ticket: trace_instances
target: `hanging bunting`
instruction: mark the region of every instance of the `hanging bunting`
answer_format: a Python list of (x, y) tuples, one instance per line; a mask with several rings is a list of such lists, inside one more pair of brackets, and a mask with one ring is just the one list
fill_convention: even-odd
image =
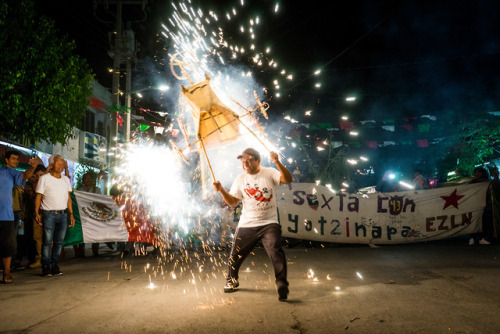
[(322, 122), (324, 123), (319, 123), (311, 124), (309, 128), (311, 130), (315, 130), (328, 129), (333, 127), (332, 123), (328, 122)]
[(96, 98), (92, 96), (90, 98), (90, 106), (98, 110), (101, 110), (104, 104), (105, 103)]
[(427, 147), (429, 146), (428, 141), (427, 139), (419, 139), (421, 140), (417, 140), (417, 143), (418, 147)]
[(381, 127), (385, 130), (393, 132), (395, 131), (395, 126), (393, 125), (384, 125)]
[(357, 141), (353, 141), (355, 142), (350, 142), (349, 145), (349, 147), (358, 149), (361, 148), (361, 143)]
[(405, 123), (407, 124), (403, 124), (402, 127), (403, 128), (407, 130), (408, 131), (412, 131), (413, 129), (413, 124)]
[(123, 106), (119, 106), (114, 105), (110, 106), (109, 110), (113, 112), (113, 111), (118, 112), (126, 113), (130, 112), (131, 108), (129, 107)]
[(332, 148), (334, 148), (334, 149), (342, 146), (342, 144), (343, 146), (342, 141), (332, 141), (331, 144)]
[(350, 131), (348, 130), (354, 129), (354, 123), (350, 121), (342, 121), (338, 124), (340, 125), (340, 129), (346, 131)]
[(424, 133), (429, 132), (430, 128), (430, 124), (418, 124), (418, 129), (420, 133)]

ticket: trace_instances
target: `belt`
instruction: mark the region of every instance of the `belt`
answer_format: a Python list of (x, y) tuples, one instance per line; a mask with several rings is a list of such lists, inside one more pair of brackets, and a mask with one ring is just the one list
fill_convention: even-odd
[(44, 212), (55, 214), (62, 214), (67, 213), (67, 212), (66, 208), (65, 210), (41, 210)]

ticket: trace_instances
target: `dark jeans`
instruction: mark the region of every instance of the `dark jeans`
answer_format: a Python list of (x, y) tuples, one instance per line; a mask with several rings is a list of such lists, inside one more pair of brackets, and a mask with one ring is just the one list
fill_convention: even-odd
[[(42, 266), (52, 268), (53, 265), (57, 265), (68, 225), (67, 220), (67, 214), (65, 213), (57, 214), (45, 211), (42, 212), (43, 231), (42, 258), (41, 260)], [(51, 250), (51, 244), (52, 246), (52, 253)]]
[(229, 259), (228, 268), (228, 277), (238, 279), (238, 273), (241, 265), (250, 252), (253, 250), (259, 240), (260, 240), (272, 262), (275, 274), (276, 283), (284, 283), (288, 286), (287, 275), (287, 267), (286, 258), (281, 243), (281, 226), (277, 224), (272, 223), (264, 226), (247, 228), (237, 228), (235, 233), (234, 240)]

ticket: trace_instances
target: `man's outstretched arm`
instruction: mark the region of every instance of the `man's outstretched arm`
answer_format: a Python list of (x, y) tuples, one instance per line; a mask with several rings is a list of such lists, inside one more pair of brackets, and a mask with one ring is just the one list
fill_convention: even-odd
[(232, 207), (236, 207), (239, 203), (240, 201), (241, 200), (233, 196), (228, 192), (224, 188), (219, 181), (215, 181), (213, 184), (214, 189), (221, 194), (225, 203)]

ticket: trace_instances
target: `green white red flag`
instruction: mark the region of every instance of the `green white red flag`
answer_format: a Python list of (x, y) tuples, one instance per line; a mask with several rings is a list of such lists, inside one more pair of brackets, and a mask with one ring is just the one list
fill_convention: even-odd
[(86, 243), (115, 242), (137, 242), (156, 243), (156, 238), (154, 226), (148, 215), (145, 207), (123, 197), (114, 198), (110, 196), (79, 191), (75, 190), (71, 195), (73, 203), (73, 209), (75, 220), (75, 226), (67, 230), (64, 246)]

